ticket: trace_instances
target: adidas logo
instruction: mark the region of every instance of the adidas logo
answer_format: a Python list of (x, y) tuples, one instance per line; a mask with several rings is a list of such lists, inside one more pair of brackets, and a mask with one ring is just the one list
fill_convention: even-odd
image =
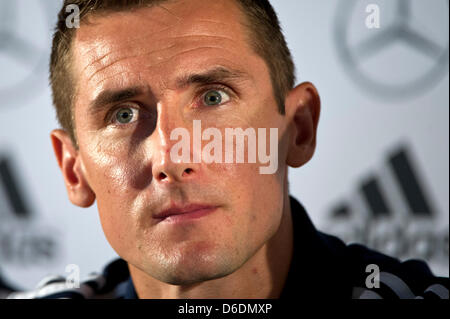
[(32, 267), (38, 265), (46, 265), (55, 259), (58, 251), (58, 242), (55, 236), (55, 230), (51, 229), (36, 218), (34, 210), (30, 204), (27, 196), (16, 169), (13, 164), (15, 162), (9, 157), (4, 155), (0, 157), (0, 267), (7, 265), (14, 267), (14, 269)]
[(448, 223), (442, 222), (425, 184), (413, 160), (411, 153), (406, 146), (401, 146), (389, 154), (386, 162), (377, 173), (369, 176), (360, 181), (356, 191), (351, 195), (332, 208), (324, 225), (326, 231), (339, 237), (348, 243), (355, 242), (362, 243), (369, 247), (400, 259), (416, 258), (425, 259), (436, 273), (448, 275), (449, 247), (449, 232)]

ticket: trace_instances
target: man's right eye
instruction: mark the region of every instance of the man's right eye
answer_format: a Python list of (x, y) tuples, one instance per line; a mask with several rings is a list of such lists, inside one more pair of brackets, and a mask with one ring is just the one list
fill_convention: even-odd
[(209, 106), (218, 106), (229, 101), (230, 100), (230, 96), (225, 89), (221, 87), (217, 89), (213, 89), (206, 92), (203, 97), (203, 101), (204, 105)]
[(135, 122), (138, 118), (138, 113), (139, 113), (138, 109), (129, 107), (121, 107), (114, 112), (112, 118), (112, 122), (115, 124), (123, 125), (128, 124)]

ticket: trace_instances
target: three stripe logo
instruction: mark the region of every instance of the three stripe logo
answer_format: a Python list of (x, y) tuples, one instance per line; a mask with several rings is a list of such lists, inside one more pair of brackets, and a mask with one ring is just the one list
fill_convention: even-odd
[(18, 177), (17, 171), (14, 169), (13, 164), (10, 158), (4, 156), (0, 158), (0, 219), (7, 217), (7, 214), (11, 214), (16, 217), (21, 219), (28, 218), (32, 215), (28, 201)]
[[(387, 164), (387, 169), (395, 180), (396, 185), (392, 183), (392, 179), (388, 178), (382, 178), (386, 176), (384, 173), (380, 179), (375, 176), (367, 177), (360, 185), (359, 192), (369, 212), (370, 216), (374, 218), (391, 216), (395, 214), (399, 199), (403, 201), (407, 206), (400, 210), (406, 211), (415, 216), (431, 218), (436, 214), (423, 185), (420, 180), (412, 162), (411, 157), (406, 148), (400, 148), (399, 150), (390, 155)], [(337, 217), (350, 216), (352, 209), (352, 204), (344, 203), (333, 208), (332, 215)], [(384, 191), (380, 180), (382, 179), (386, 188)], [(398, 198), (398, 194), (399, 192), (402, 198)], [(397, 188), (396, 192), (392, 188)]]
[(44, 218), (35, 214), (36, 210), (34, 206), (30, 204), (30, 199), (29, 195), (26, 191), (27, 185), (23, 184), (24, 179), (17, 168), (12, 157), (4, 155), (0, 157), (0, 267), (10, 268), (14, 274), (22, 271), (26, 272), (32, 267), (38, 268), (47, 266), (54, 261), (58, 254), (59, 246), (58, 236), (59, 232), (57, 228), (47, 224)]
[(443, 225), (438, 223), (440, 216), (426, 183), (408, 147), (401, 145), (388, 154), (385, 164), (374, 173), (369, 174), (357, 184), (357, 189), (347, 199), (332, 207), (330, 214), (330, 219), (325, 226), (326, 230), (348, 242), (357, 242), (387, 254), (400, 258), (421, 258), (430, 261), (431, 259), (436, 260), (440, 269), (448, 269), (448, 222), (445, 229), (441, 229)]

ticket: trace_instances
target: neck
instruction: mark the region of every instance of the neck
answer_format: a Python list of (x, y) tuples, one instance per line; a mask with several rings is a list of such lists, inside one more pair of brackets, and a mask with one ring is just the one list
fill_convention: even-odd
[(227, 298), (236, 299), (249, 298), (254, 299), (277, 298), (281, 295), (289, 270), (293, 252), (293, 234), (290, 201), (287, 193), (284, 199), (284, 207), (281, 222), (279, 228), (273, 237), (267, 242), (240, 268), (234, 272), (224, 277), (186, 286), (171, 285), (157, 280), (135, 267), (129, 264), (130, 273), (138, 296), (143, 299), (184, 299)]

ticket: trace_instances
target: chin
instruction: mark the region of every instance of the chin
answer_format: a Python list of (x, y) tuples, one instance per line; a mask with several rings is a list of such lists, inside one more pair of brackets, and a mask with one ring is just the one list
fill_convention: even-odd
[(176, 285), (185, 286), (216, 279), (224, 277), (234, 272), (239, 266), (233, 267), (232, 258), (221, 258), (214, 255), (196, 254), (191, 254), (183, 256), (178, 255), (169, 261), (164, 262), (164, 268), (160, 263), (161, 271), (158, 280), (162, 281), (169, 284)]
[(186, 272), (182, 274), (168, 274), (162, 281), (168, 284), (180, 286), (191, 286), (199, 283), (224, 277), (228, 275), (228, 273), (206, 273), (197, 271), (191, 272), (193, 273)]

